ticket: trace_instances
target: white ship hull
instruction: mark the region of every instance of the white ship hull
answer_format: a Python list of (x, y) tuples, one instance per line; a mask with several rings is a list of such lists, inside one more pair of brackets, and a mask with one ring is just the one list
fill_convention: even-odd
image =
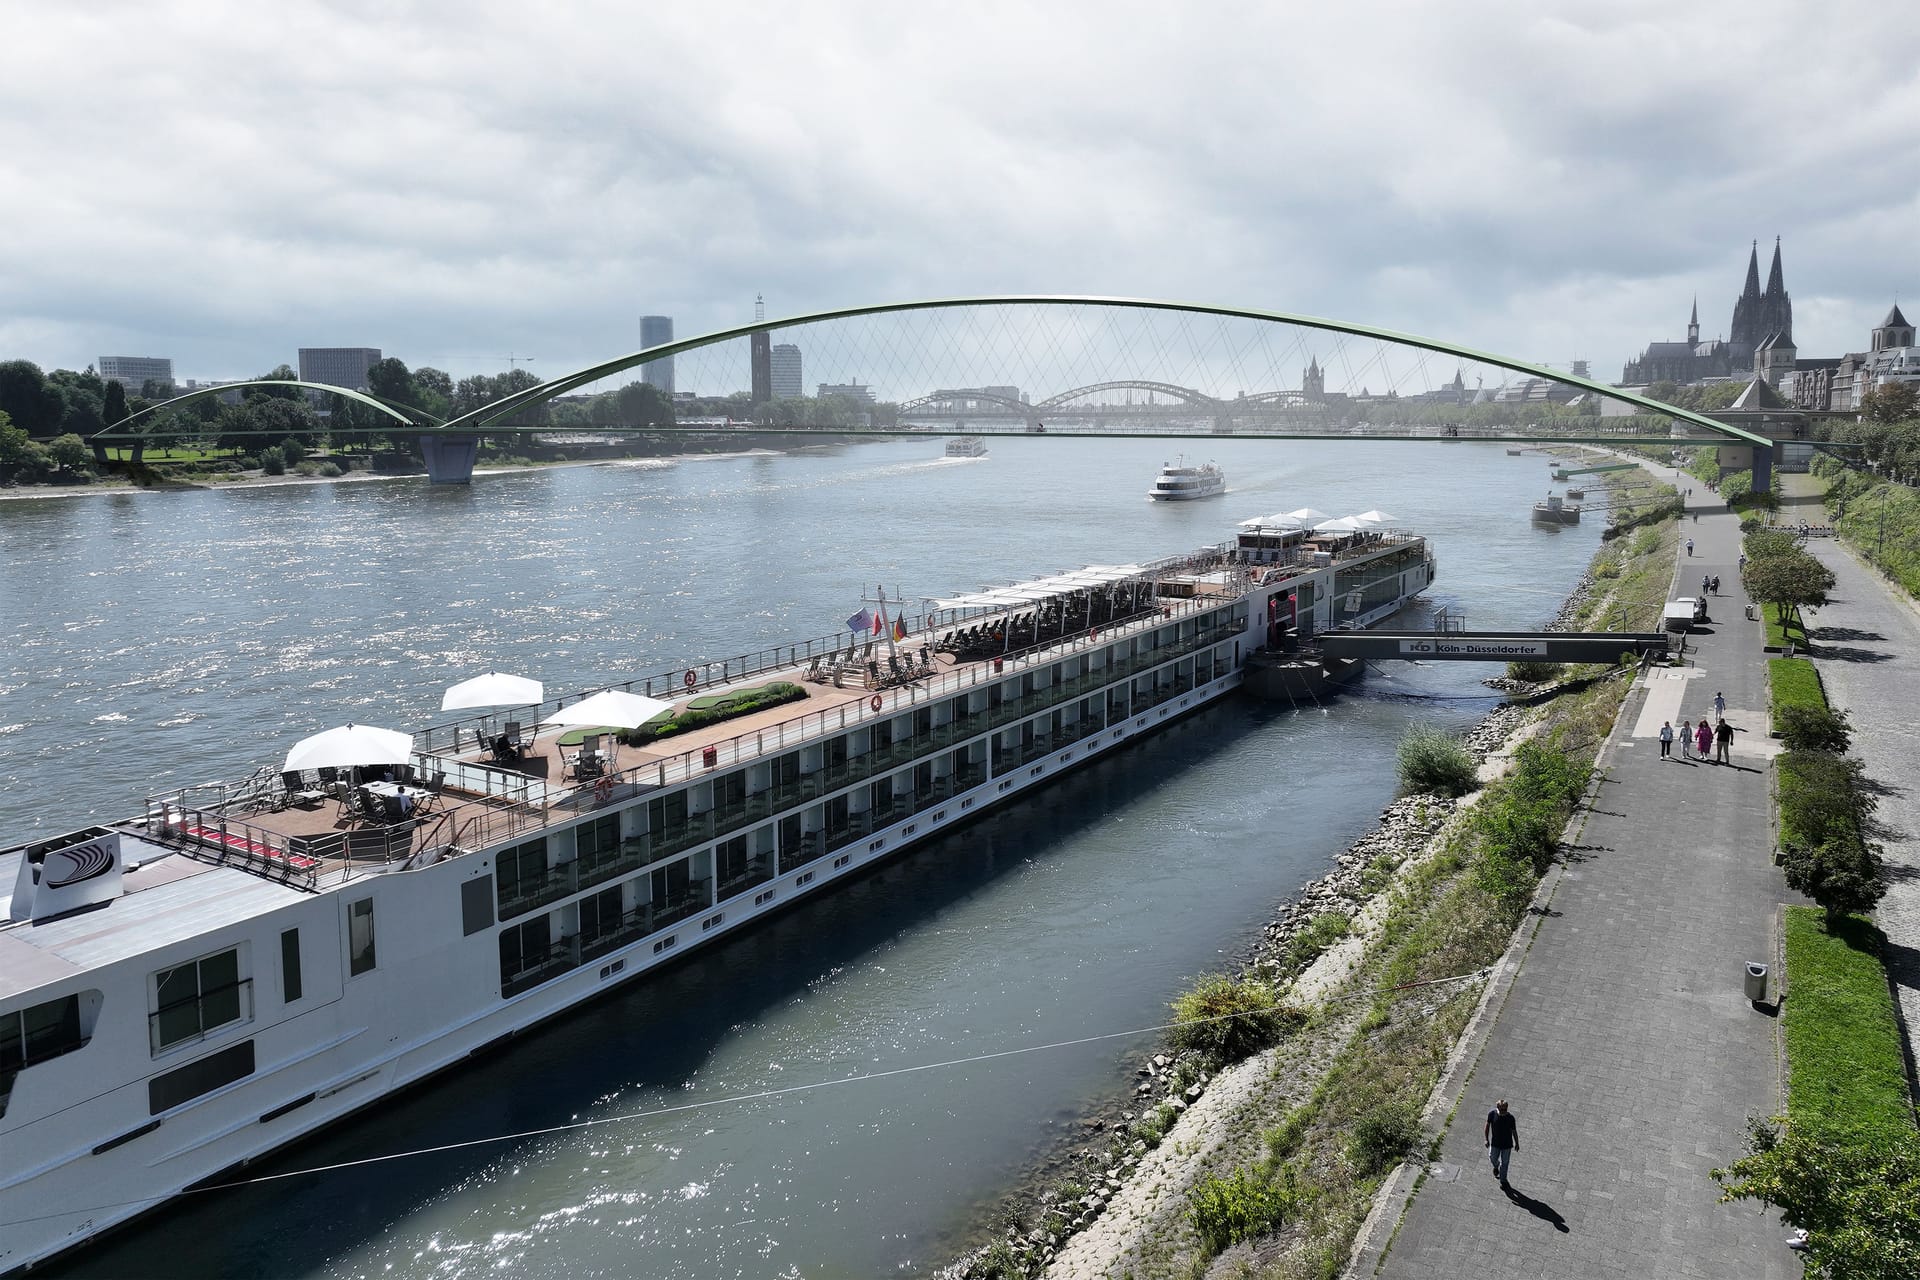
[[(1229, 581), (1231, 592), (1170, 599), (1112, 629), (1075, 634), (1004, 665), (984, 661), (926, 697), (911, 685), (855, 701), (836, 731), (780, 741), (761, 753), (705, 758), (709, 769), (655, 787), (639, 776), (598, 792), (588, 785), (553, 803), (542, 822), (484, 846), (451, 848), (305, 885), (190, 857), (177, 839), (160, 840), (152, 818), (118, 825), (129, 890), (102, 909), (0, 926), (0, 1019), (80, 993), (80, 1042), (13, 1071), (0, 1126), (0, 1271), (40, 1262), (162, 1204), (186, 1188), (262, 1156), (607, 990), (742, 929), (1203, 706), (1239, 686), (1244, 659), (1268, 640), (1283, 595), (1290, 620), (1312, 629), (1372, 625), (1405, 605), (1433, 576), (1424, 540), (1408, 539), (1375, 554), (1278, 573), (1270, 552), (1190, 583), (1197, 594)], [(195, 1005), (201, 1019), (228, 1019), (180, 1040), (176, 1005), (156, 1013), (156, 981), (233, 951), (242, 980)], [(713, 888), (734, 842), (766, 850), (765, 874), (730, 896)], [(124, 944), (80, 965), (77, 920), (106, 921), (133, 910)], [(737, 768), (744, 787), (740, 821), (723, 828), (714, 790)], [(620, 853), (588, 864), (589, 833), (616, 822)], [(589, 931), (587, 919), (610, 895), (624, 927)], [(862, 798), (872, 821), (813, 830)], [(0, 853), (0, 878), (25, 880), (25, 848)], [(677, 795), (690, 826), (708, 818), (711, 838), (666, 825)], [(880, 724), (910, 727), (906, 742), (877, 748)], [(804, 772), (775, 789), (768, 781), (787, 759)], [(923, 793), (892, 790), (949, 765)], [(530, 838), (544, 842), (530, 874), (523, 860)], [(522, 952), (529, 929), (550, 945)], [(884, 776), (892, 808), (876, 799)]]

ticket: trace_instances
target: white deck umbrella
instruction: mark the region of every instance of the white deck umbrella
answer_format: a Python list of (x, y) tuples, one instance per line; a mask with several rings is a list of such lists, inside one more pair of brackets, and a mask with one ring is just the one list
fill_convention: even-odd
[(1393, 515), (1375, 509), (1371, 509), (1352, 518), (1369, 523), (1389, 523), (1399, 519)]
[(498, 672), (490, 672), (450, 686), (443, 695), (441, 710), (538, 704), (544, 697), (543, 684), (537, 680)]
[(1286, 513), (1284, 518), (1304, 523), (1329, 520), (1328, 514), (1310, 507), (1304, 507), (1294, 511)]
[(672, 703), (619, 690), (605, 690), (559, 710), (541, 722), (545, 725), (576, 727), (598, 727), (637, 728), (656, 715), (672, 710)]
[(324, 768), (350, 768), (386, 765), (407, 765), (411, 759), (413, 743), (411, 734), (375, 727), (350, 723), (303, 739), (290, 750), (283, 767), (288, 772)]
[(1342, 517), (1337, 519), (1327, 520), (1314, 526), (1316, 532), (1354, 532), (1362, 530), (1366, 527), (1362, 522), (1352, 517)]

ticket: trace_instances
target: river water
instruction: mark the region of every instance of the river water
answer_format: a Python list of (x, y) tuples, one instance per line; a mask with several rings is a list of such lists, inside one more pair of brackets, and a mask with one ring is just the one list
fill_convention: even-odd
[[(1394, 743), (1411, 718), (1462, 728), (1494, 705), (1475, 664), (1382, 669), (1355, 694), (1305, 712), (1231, 698), (1021, 804), (585, 1009), (258, 1167), (277, 1174), (456, 1144), (478, 1144), (193, 1196), (55, 1270), (68, 1276), (922, 1276), (951, 1259), (1033, 1159), (1073, 1133), (1088, 1101), (1124, 1088), (1148, 1034), (1055, 1049), (1035, 1047), (1154, 1025), (1188, 980), (1244, 949), (1277, 902), (1320, 873), (1392, 795)], [(946, 461), (938, 441), (479, 476), (470, 488), (433, 488), (416, 479), (0, 502), (0, 819), (9, 842), (135, 811), (149, 791), (248, 772), (306, 734), (350, 719), (407, 728), (435, 721), (442, 686), (493, 667), (541, 677), (552, 694), (834, 630), (879, 582), (917, 598), (1099, 563), (1129, 563), (1228, 538), (1236, 519), (1308, 505), (1336, 514), (1379, 507), (1435, 539), (1441, 575), (1430, 596), (1483, 629), (1537, 627), (1551, 616), (1596, 547), (1598, 527), (1535, 529), (1527, 507), (1546, 490), (1545, 461), (1471, 443), (1204, 442), (1231, 480), (1227, 498), (1168, 506), (1143, 499), (1168, 443), (997, 439), (987, 460)], [(611, 1122), (497, 1143), (484, 1139), (592, 1120)]]

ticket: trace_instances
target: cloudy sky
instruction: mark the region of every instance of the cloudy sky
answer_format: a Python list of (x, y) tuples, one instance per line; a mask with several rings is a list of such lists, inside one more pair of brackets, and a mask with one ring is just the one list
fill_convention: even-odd
[(1129, 294), (1302, 311), (1432, 335), (1548, 364), (1586, 357), (1607, 378), (1649, 339), (1679, 339), (1696, 291), (1707, 336), (1725, 333), (1751, 240), (1781, 236), (1803, 354), (1859, 349), (1895, 294), (1920, 303), (1920, 26), (1886, 3), (1315, 3), (569, 3), (190, 3), (0, 0), (0, 356), (79, 368), (103, 354), (170, 355), (181, 378), (256, 374), (313, 345), (364, 345), (461, 374), (495, 371), (517, 352), (547, 377), (635, 348), (640, 311), (673, 314), (680, 337), (746, 321), (758, 292), (772, 317), (861, 302), (971, 293)]

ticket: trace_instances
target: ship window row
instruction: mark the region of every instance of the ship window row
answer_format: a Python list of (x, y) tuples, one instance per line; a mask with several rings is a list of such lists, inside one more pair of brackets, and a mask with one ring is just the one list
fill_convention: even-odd
[[(1192, 657), (1097, 696), (1084, 699), (794, 811), (566, 903), (505, 926), (499, 934), (502, 996), (512, 996), (637, 940), (761, 888), (778, 877), (796, 873), (799, 884), (812, 877), (809, 865), (970, 789), (1145, 712), (1233, 669), (1227, 652)], [(618, 815), (597, 818), (593, 847), (627, 852), (559, 863), (534, 877), (524, 865), (536, 840), (511, 850), (500, 866), (515, 868), (515, 898), (501, 898), (502, 918), (525, 914), (638, 867), (651, 851), (643, 836), (610, 846), (603, 839)]]
[[(16, 1010), (0, 1012), (0, 1117), (4, 1117), (15, 1077), (25, 1068), (71, 1053), (85, 1046), (90, 1038), (82, 1024), (82, 999), (78, 992)], [(90, 1002), (97, 1008), (100, 993), (89, 991)]]
[(221, 1027), (252, 1019), (251, 979), (241, 977), (238, 948), (230, 948), (153, 974), (155, 1011), (149, 1015), (151, 1049), (155, 1055), (178, 1045), (198, 1041)]
[(1339, 570), (1335, 578), (1336, 620), (1368, 612), (1398, 598), (1402, 593), (1402, 574), (1424, 565), (1424, 553), (1420, 545), (1409, 545), (1384, 556)]
[(1176, 660), (1239, 634), (1245, 625), (1244, 605), (1222, 608), (1035, 670), (1027, 670), (954, 696), (651, 798), (643, 805), (629, 807), (626, 829), (617, 814), (574, 827), (572, 860), (561, 850), (548, 851), (549, 837), (537, 837), (500, 854), (497, 887), (500, 916), (519, 914), (635, 868), (711, 842), (806, 801), (815, 800), (922, 757), (1075, 700), (1138, 673), (1161, 667), (1156, 685), (1182, 679), (1181, 692), (1210, 677), (1172, 674)]
[[(721, 840), (724, 862), (714, 870), (724, 891), (759, 874), (752, 860), (766, 850), (746, 851), (742, 829), (786, 811), (789, 826), (807, 801), (819, 801), (818, 843), (855, 839), (884, 815), (908, 816), (1008, 769), (1015, 768), (1226, 675), (1232, 670), (1231, 651), (1224, 648), (1183, 658), (1095, 694), (1034, 714), (1025, 699), (1064, 687), (1045, 685), (1000, 706), (1019, 714), (998, 714), (990, 704), (1001, 683), (973, 693), (987, 705), (967, 716), (963, 745), (940, 751), (941, 731), (957, 722), (932, 720), (928, 731), (895, 740), (902, 721), (937, 716), (941, 707), (928, 707), (703, 782), (511, 847), (497, 855), (497, 910), (502, 920), (521, 915), (642, 867)], [(715, 796), (735, 796), (724, 809), (711, 807)], [(790, 840), (779, 856), (791, 862), (797, 848)]]

